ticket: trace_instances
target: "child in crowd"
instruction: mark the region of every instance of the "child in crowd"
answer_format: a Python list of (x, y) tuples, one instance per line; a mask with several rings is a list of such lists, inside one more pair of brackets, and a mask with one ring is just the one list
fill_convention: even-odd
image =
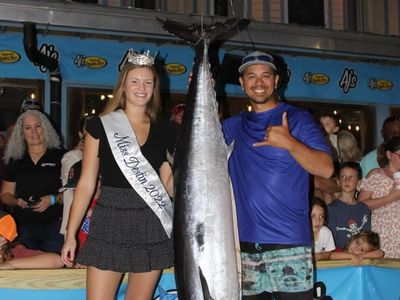
[(372, 231), (363, 231), (353, 236), (349, 239), (348, 243), (343, 252), (333, 252), (331, 255), (331, 259), (338, 260), (343, 260), (350, 259), (354, 265), (360, 265), (363, 259), (374, 258), (380, 258), (384, 257), (384, 252), (380, 248), (380, 242), (379, 235)]
[(17, 235), (17, 227), (15, 221), (11, 215), (3, 211), (0, 211), (0, 269), (39, 269), (62, 268), (64, 265), (59, 254), (37, 250), (28, 249), (24, 245), (13, 242)]
[[(101, 181), (99, 177), (96, 189), (95, 194), (94, 194), (87, 212), (85, 216), (78, 234), (78, 253), (82, 246), (86, 242), (89, 230), (91, 217), (93, 209), (96, 204), (98, 198), (99, 198), (101, 190)], [(71, 192), (73, 196), (73, 194), (80, 177), (81, 173), (82, 165), (82, 159), (72, 165), (69, 171), (67, 183), (60, 189), (60, 192)], [(68, 214), (69, 216), (69, 211)]]
[(339, 159), (338, 156), (339, 151), (338, 148), (338, 142), (337, 135), (340, 129), (336, 115), (328, 113), (324, 114), (322, 114), (319, 118), (319, 120), (326, 134), (333, 151), (333, 160), (336, 161)]
[(329, 219), (328, 226), (332, 231), (337, 249), (343, 249), (350, 238), (362, 231), (371, 229), (371, 212), (367, 205), (361, 202), (358, 202), (356, 196), (357, 186), (362, 177), (362, 173), (360, 165), (355, 162), (346, 162), (339, 165), (339, 184), (341, 191), (337, 198), (331, 203), (328, 206)]
[(335, 250), (335, 246), (333, 237), (332, 233), (329, 228), (325, 226), (327, 222), (328, 216), (327, 206), (323, 200), (317, 197), (313, 197), (311, 205), (311, 216), (312, 226), (314, 241), (314, 248), (315, 256), (316, 260), (328, 260), (330, 257), (333, 250)]

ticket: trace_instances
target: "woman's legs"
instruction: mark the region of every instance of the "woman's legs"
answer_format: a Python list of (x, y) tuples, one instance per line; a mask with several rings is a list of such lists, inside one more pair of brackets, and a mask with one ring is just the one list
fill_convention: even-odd
[(129, 273), (128, 282), (128, 286), (126, 291), (125, 300), (148, 300), (152, 299), (153, 294), (161, 274), (161, 270), (155, 270), (150, 272), (138, 273)]
[(97, 269), (97, 268), (89, 266), (87, 269), (87, 287), (86, 292), (87, 296), (87, 300), (115, 300), (115, 295), (121, 281), (123, 274), (118, 272)]

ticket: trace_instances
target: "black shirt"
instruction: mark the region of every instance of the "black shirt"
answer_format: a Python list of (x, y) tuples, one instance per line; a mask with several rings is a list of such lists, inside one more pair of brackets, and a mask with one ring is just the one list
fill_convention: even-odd
[[(115, 161), (110, 147), (101, 121), (99, 117), (96, 117), (88, 120), (86, 129), (89, 134), (96, 139), (99, 139), (99, 151), (98, 156), (100, 159), (100, 170), (102, 185), (107, 186), (123, 188), (133, 188), (131, 186)], [(142, 153), (152, 166), (155, 171), (159, 174), (159, 170), (161, 166), (167, 159), (166, 155), (167, 150), (172, 154), (175, 145), (176, 137), (173, 125), (169, 120), (161, 120), (155, 123), (151, 123), (150, 130), (147, 140), (140, 148)]]
[[(16, 184), (15, 197), (27, 200), (32, 196), (36, 198), (51, 194), (58, 194), (58, 191), (61, 186), (60, 171), (61, 173), (61, 161), (64, 151), (56, 149), (48, 149), (35, 165), (27, 152), (24, 157), (18, 160), (12, 160), (7, 164), (4, 181), (15, 182)], [(23, 209), (17, 206), (12, 207), (12, 214), (19, 224), (47, 224), (52, 223), (61, 218), (62, 214), (62, 205), (57, 204), (50, 207), (43, 212), (35, 212), (29, 208)]]

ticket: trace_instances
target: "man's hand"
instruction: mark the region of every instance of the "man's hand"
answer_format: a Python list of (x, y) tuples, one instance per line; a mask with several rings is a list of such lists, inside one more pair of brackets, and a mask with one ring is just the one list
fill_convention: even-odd
[(287, 112), (282, 113), (282, 125), (270, 126), (266, 129), (265, 136), (265, 140), (263, 141), (254, 143), (254, 147), (265, 146), (272, 146), (285, 149), (288, 149), (291, 142), (293, 138), (290, 132), (287, 116)]

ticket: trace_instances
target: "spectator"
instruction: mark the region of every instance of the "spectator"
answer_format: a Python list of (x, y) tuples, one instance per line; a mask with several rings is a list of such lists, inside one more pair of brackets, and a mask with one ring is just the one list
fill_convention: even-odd
[(316, 260), (326, 260), (330, 258), (331, 254), (335, 249), (335, 245), (333, 237), (331, 230), (327, 226), (328, 216), (328, 212), (327, 207), (325, 203), (321, 198), (313, 197), (311, 205), (311, 217), (313, 234), (314, 242), (314, 248), (315, 256)]
[(62, 268), (63, 266), (60, 255), (53, 253), (47, 253), (40, 250), (34, 250), (26, 248), (24, 245), (13, 242), (17, 235), (17, 227), (15, 221), (11, 215), (0, 210), (0, 270), (5, 269), (39, 269)]
[(178, 104), (174, 105), (171, 111), (171, 116), (170, 120), (176, 124), (181, 125), (184, 111), (185, 107), (185, 104), (183, 103)]
[(62, 212), (62, 195), (57, 192), (61, 186), (60, 175), (62, 152), (60, 139), (47, 117), (41, 112), (37, 110), (28, 110), (20, 115), (15, 126), (5, 152), (6, 171), (1, 193), (1, 201), (8, 206), (18, 225), (19, 236), (17, 241), (32, 249), (38, 249), (48, 252), (60, 253), (64, 238), (59, 234)]
[[(101, 182), (100, 178), (99, 178), (93, 198), (86, 213), (85, 217), (82, 223), (78, 236), (78, 253), (82, 246), (86, 242), (89, 230), (92, 212), (95, 205), (100, 195), (101, 189)], [(64, 186), (59, 190), (65, 194), (66, 190), (67, 191), (71, 192), (73, 198), (74, 193), (81, 174), (82, 160), (80, 160), (70, 167), (67, 181)], [(67, 212), (67, 213), (69, 217), (69, 212)], [(64, 223), (67, 223), (68, 219), (67, 217), (67, 221)], [(72, 205), (72, 198), (71, 203)]]
[[(73, 171), (71, 174), (71, 169), (73, 165), (82, 160), (83, 143), (86, 133), (86, 123), (88, 119), (84, 117), (81, 119), (78, 133), (79, 137), (79, 141), (75, 148), (65, 153), (61, 161), (61, 179), (62, 185), (67, 185), (70, 176), (74, 176)], [(66, 228), (68, 220), (70, 208), (72, 204), (73, 196), (73, 189), (68, 188), (63, 190), (63, 212), (62, 223), (60, 229), (60, 233), (64, 235), (66, 234)]]
[(386, 119), (383, 123), (381, 131), (381, 134), (383, 138), (383, 143), (378, 146), (378, 148), (371, 151), (365, 155), (360, 162), (361, 167), (363, 176), (366, 177), (370, 170), (381, 167), (385, 167), (385, 159), (386, 155), (384, 149), (384, 144), (388, 141), (395, 136), (400, 136), (400, 122), (399, 115), (394, 115), (396, 116), (391, 116)]
[(350, 237), (359, 233), (359, 232), (371, 229), (371, 214), (370, 210), (366, 204), (358, 201), (356, 196), (357, 186), (362, 177), (362, 173), (361, 168), (357, 162), (345, 162), (340, 165), (339, 170), (339, 179), (338, 179), (341, 191), (337, 198), (332, 203), (328, 205), (329, 219), (328, 226), (333, 233), (336, 247), (343, 250)]
[(351, 237), (348, 242), (343, 252), (333, 252), (331, 255), (331, 259), (336, 260), (343, 260), (350, 259), (353, 265), (360, 265), (363, 259), (374, 258), (380, 258), (384, 257), (385, 253), (380, 249), (380, 239), (378, 234), (374, 232), (370, 231), (363, 231)]
[(381, 168), (376, 168), (370, 171), (367, 177), (362, 180), (359, 186), (360, 191), (358, 199), (367, 205), (372, 212), (371, 223), (371, 229), (379, 234), (381, 241), (381, 246), (387, 258), (400, 258), (400, 189), (394, 184), (393, 174), (400, 171), (400, 136), (394, 136), (388, 142), (384, 144), (384, 148), (386, 156), (385, 166)]

